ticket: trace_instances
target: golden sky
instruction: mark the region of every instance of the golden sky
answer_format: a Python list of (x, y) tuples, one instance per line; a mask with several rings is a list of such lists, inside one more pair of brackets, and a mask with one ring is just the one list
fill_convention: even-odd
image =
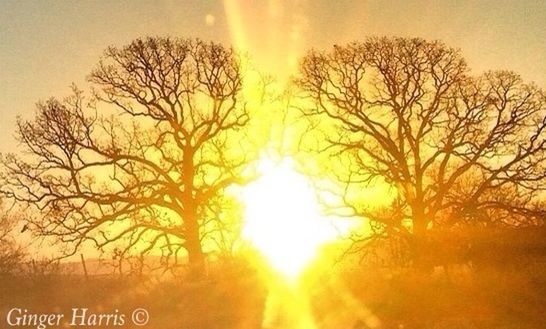
[(85, 77), (97, 62), (104, 48), (109, 45), (122, 45), (137, 37), (163, 35), (201, 38), (244, 47), (259, 68), (283, 75), (290, 73), (302, 52), (312, 47), (323, 48), (372, 35), (418, 36), (429, 39), (441, 39), (449, 45), (460, 48), (476, 74), (488, 69), (509, 69), (519, 73), (528, 81), (535, 81), (542, 87), (546, 86), (546, 4), (544, 0), (496, 1), (429, 0), (407, 1), (256, 0), (120, 1), (0, 1), (0, 146), (0, 152), (10, 151), (16, 114), (31, 115), (37, 100), (68, 94), (72, 81), (85, 88)]

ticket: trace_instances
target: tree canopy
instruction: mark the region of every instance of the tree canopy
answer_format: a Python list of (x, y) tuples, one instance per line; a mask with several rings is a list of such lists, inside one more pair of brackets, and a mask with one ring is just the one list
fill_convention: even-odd
[[(331, 165), (334, 175), (346, 188), (341, 191), (345, 206), (351, 208), (354, 215), (370, 219), (378, 225), (381, 234), (386, 231), (421, 235), (432, 227), (449, 227), (463, 223), (482, 224), (526, 224), (544, 221), (545, 213), (541, 204), (546, 178), (546, 94), (533, 84), (527, 84), (515, 73), (503, 71), (493, 71), (476, 76), (471, 73), (460, 52), (439, 42), (431, 42), (416, 38), (370, 38), (364, 41), (334, 47), (329, 51), (310, 51), (303, 59), (297, 83), (304, 95), (303, 112), (311, 119), (329, 123), (329, 127), (323, 129), (322, 143), (318, 149), (329, 154), (337, 162), (344, 158), (343, 165)], [(359, 197), (359, 189), (378, 183), (388, 184), (394, 198), (388, 212), (378, 211)]]
[(100, 249), (112, 244), (122, 253), (137, 253), (144, 255), (154, 249), (161, 250), (165, 259), (178, 259), (179, 254), (187, 253), (192, 264), (202, 264), (204, 240), (220, 231), (226, 206), (224, 188), (241, 181), (241, 170), (251, 157), (251, 152), (245, 149), (243, 129), (249, 120), (246, 102), (242, 95), (243, 76), (238, 55), (231, 48), (198, 40), (163, 38), (138, 39), (123, 47), (109, 47), (88, 79), (93, 87), (93, 97), (87, 103), (83, 93), (74, 86), (72, 95), (64, 99), (53, 98), (38, 104), (35, 119), (18, 119), (17, 136), (28, 156), (7, 155), (3, 162), (6, 170), (2, 192), (20, 202), (37, 207), (40, 211), (39, 217), (32, 220), (32, 227), (42, 234), (56, 237), (67, 245), (66, 254), (73, 254), (85, 240), (90, 240)]

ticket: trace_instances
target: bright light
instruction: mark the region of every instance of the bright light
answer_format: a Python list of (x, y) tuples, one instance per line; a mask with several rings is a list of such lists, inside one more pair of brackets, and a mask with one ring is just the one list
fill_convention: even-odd
[(319, 247), (327, 242), (335, 239), (339, 236), (339, 232), (330, 219), (321, 215), (315, 192), (307, 178), (294, 170), (291, 159), (286, 159), (278, 164), (268, 160), (262, 161), (259, 166), (261, 177), (246, 187), (243, 192), (245, 207), (245, 225), (243, 229), (243, 237), (247, 240), (264, 255), (275, 269), (288, 278), (296, 278), (308, 264), (314, 260)]
[(215, 16), (214, 16), (211, 14), (207, 14), (205, 17), (205, 24), (208, 26), (213, 26), (215, 22)]

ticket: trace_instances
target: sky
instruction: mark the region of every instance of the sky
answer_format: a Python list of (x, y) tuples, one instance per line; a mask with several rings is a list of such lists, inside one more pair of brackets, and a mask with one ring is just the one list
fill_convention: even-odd
[(527, 81), (533, 81), (546, 89), (546, 0), (499, 1), (427, 0), (412, 1), (346, 0), (256, 0), (122, 1), (27, 1), (1, 0), (0, 6), (0, 152), (14, 151), (14, 132), (16, 116), (32, 117), (36, 102), (53, 96), (62, 97), (68, 94), (70, 84), (74, 82), (85, 90), (87, 86), (85, 78), (97, 63), (104, 49), (110, 45), (122, 46), (140, 36), (198, 37), (205, 40), (213, 40), (245, 50), (257, 68), (276, 74), (284, 75), (293, 73), (301, 56), (310, 48), (326, 49), (334, 44), (341, 44), (371, 36), (395, 36), (420, 37), (431, 40), (440, 39), (450, 46), (460, 49), (475, 74), (492, 69), (504, 69), (516, 71)]

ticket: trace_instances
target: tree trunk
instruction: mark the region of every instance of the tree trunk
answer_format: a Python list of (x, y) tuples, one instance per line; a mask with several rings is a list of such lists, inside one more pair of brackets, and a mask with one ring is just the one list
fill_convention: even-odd
[(199, 237), (195, 238), (191, 237), (191, 239), (189, 234), (186, 243), (186, 249), (188, 252), (188, 259), (190, 267), (190, 277), (197, 279), (202, 278), (205, 274), (205, 256), (201, 247), (201, 242), (199, 241)]
[(197, 205), (193, 195), (195, 168), (193, 162), (194, 151), (189, 144), (184, 150), (183, 173), (184, 190), (183, 193), (182, 198), (185, 210), (182, 217), (184, 221), (186, 242), (185, 243), (185, 248), (188, 254), (189, 268), (189, 273), (191, 278), (198, 279), (205, 275), (204, 258), (200, 238), (200, 229), (197, 216)]
[(428, 258), (430, 244), (428, 243), (427, 226), (428, 223), (422, 217), (418, 217), (413, 220), (413, 225), (412, 244), (411, 242), (414, 266), (417, 270), (424, 271), (430, 271), (432, 267), (429, 257)]
[(204, 255), (199, 237), (199, 229), (198, 225), (187, 225), (186, 240), (186, 249), (188, 253), (189, 268), (190, 277), (193, 278), (198, 279), (204, 276), (205, 272)]

